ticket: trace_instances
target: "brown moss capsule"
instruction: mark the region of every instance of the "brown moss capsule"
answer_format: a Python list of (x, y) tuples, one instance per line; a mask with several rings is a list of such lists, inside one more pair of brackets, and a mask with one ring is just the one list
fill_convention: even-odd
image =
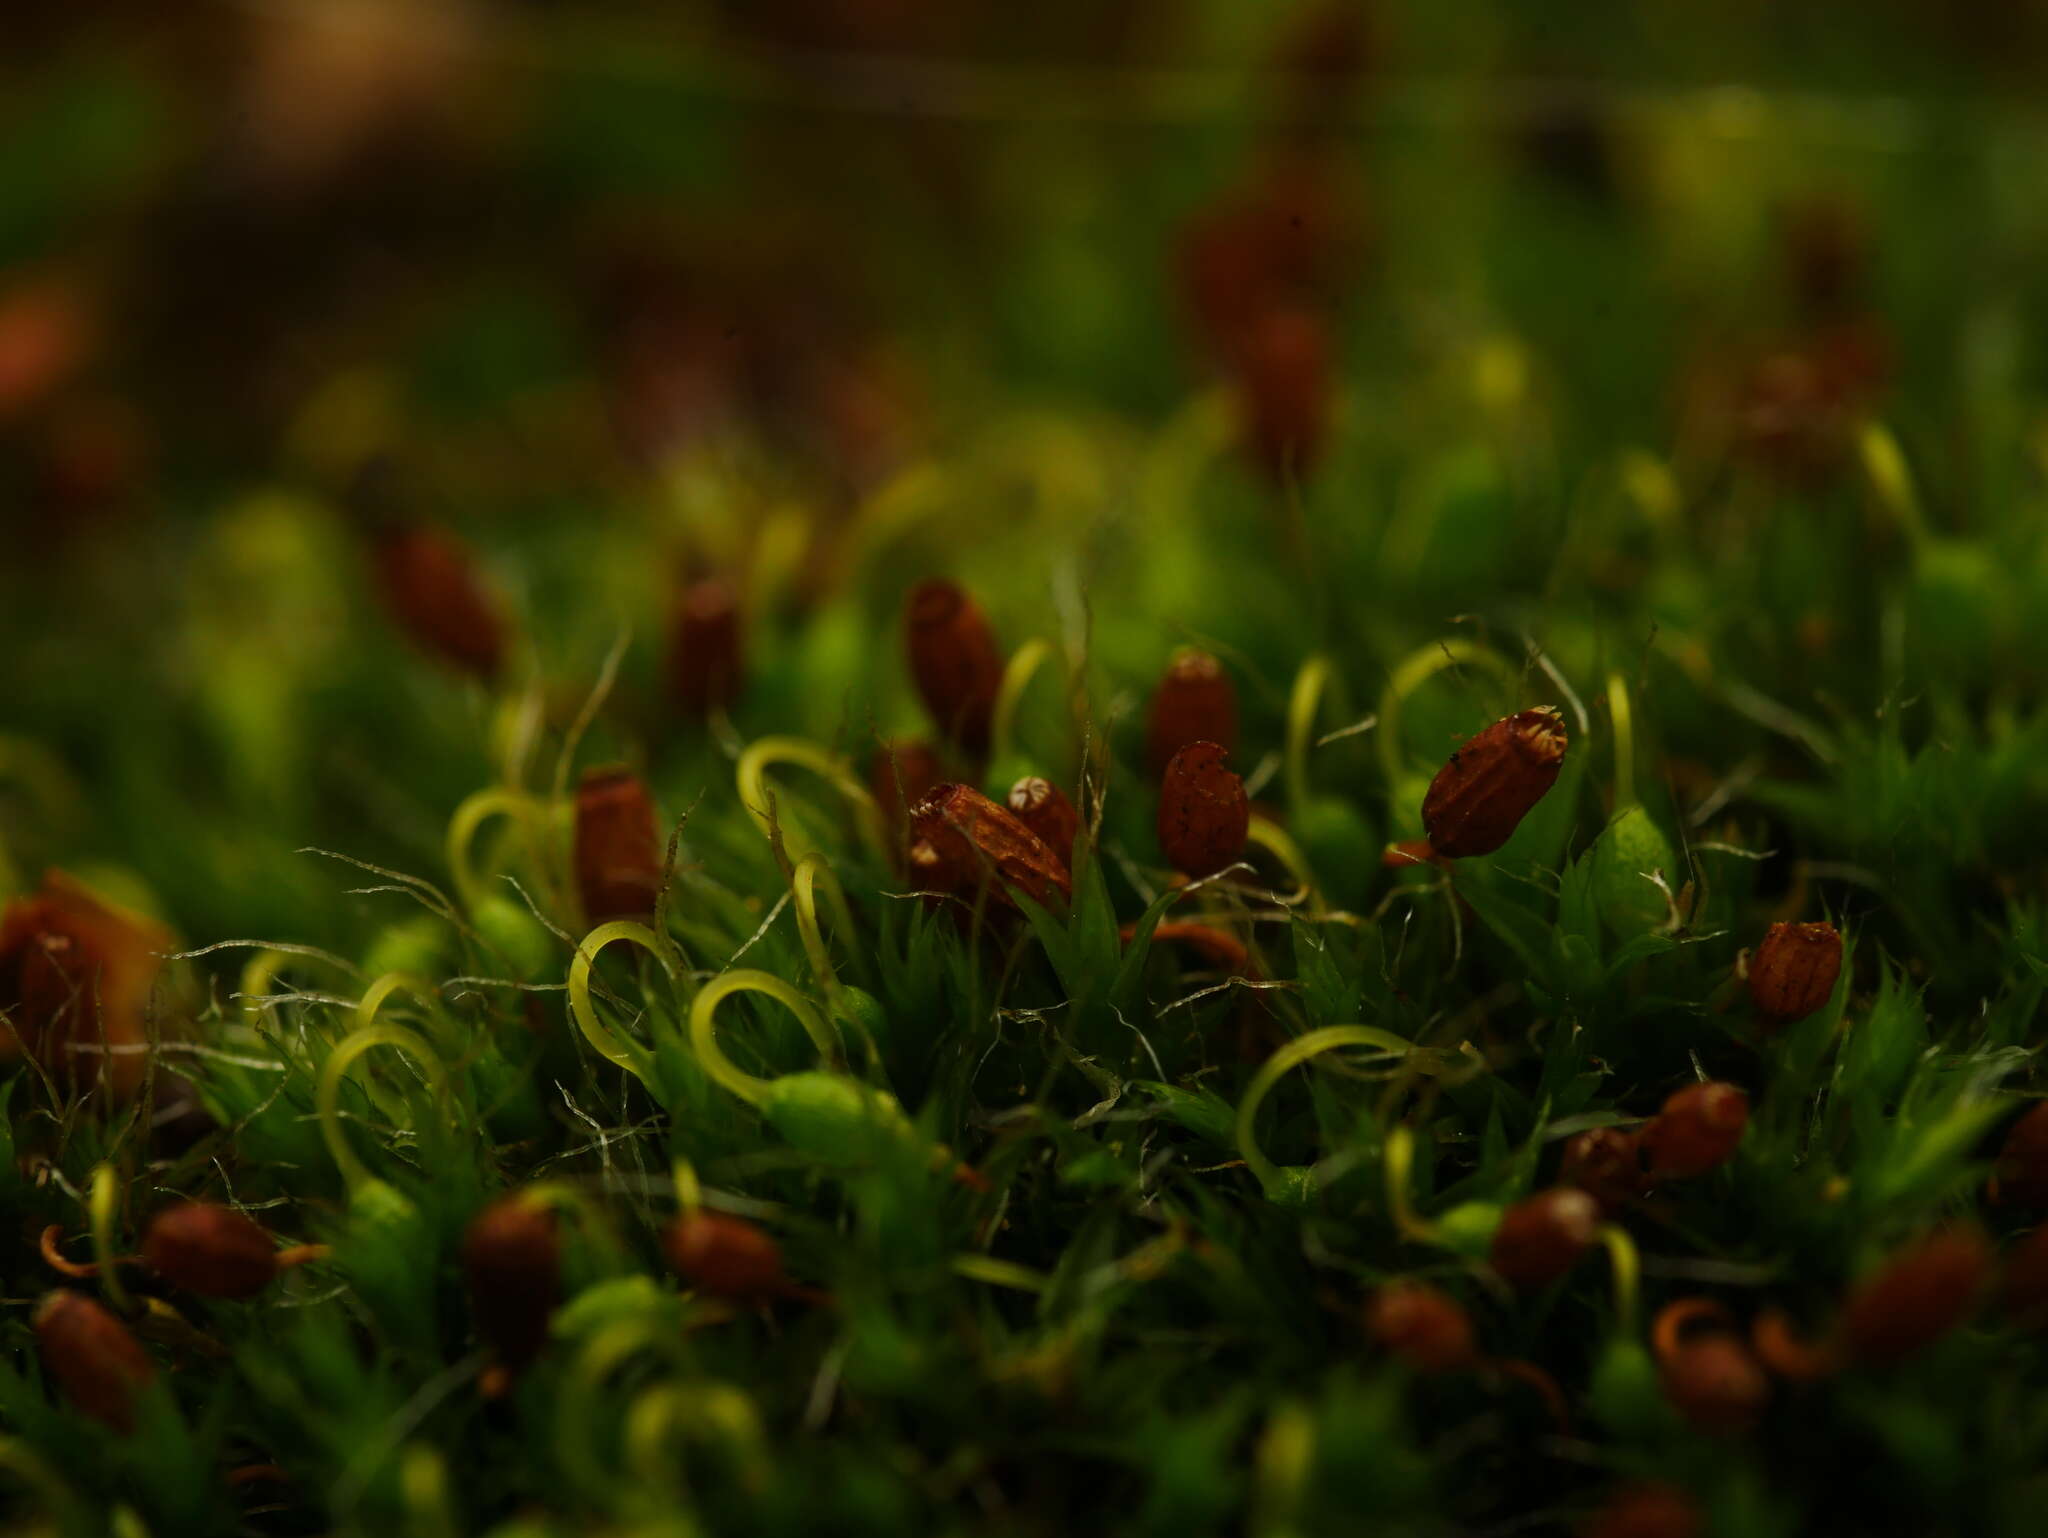
[(1742, 1431), (1754, 1425), (1768, 1404), (1771, 1389), (1768, 1377), (1735, 1328), (1734, 1320), (1722, 1305), (1704, 1297), (1677, 1301), (1662, 1310), (1652, 1330), (1652, 1343), (1665, 1396), (1687, 1421), (1702, 1430), (1723, 1433)]
[(1843, 938), (1831, 923), (1774, 923), (1749, 962), (1749, 986), (1755, 1010), (1762, 1019), (1777, 1027), (1800, 1021), (1825, 1006), (1832, 994), (1842, 966)]
[(715, 577), (688, 584), (677, 600), (672, 626), (669, 656), (670, 694), (680, 711), (695, 719), (730, 708), (738, 697), (743, 677), (744, 649), (741, 615), (736, 594), (728, 583)]
[(1169, 763), (1162, 781), (1157, 822), (1159, 845), (1168, 863), (1189, 877), (1202, 877), (1220, 870), (1243, 855), (1249, 828), (1249, 804), (1242, 779), (1227, 767), (1227, 752), (1215, 742), (1194, 742), (1180, 749)]
[(1556, 782), (1569, 741), (1560, 715), (1551, 708), (1528, 709), (1494, 722), (1453, 752), (1426, 791), (1421, 814), (1429, 841), (1438, 856), (1462, 858), (1492, 853), (1506, 843), (1520, 823)]
[(84, 1413), (122, 1433), (133, 1430), (137, 1397), (155, 1378), (155, 1364), (139, 1341), (114, 1314), (81, 1293), (66, 1290), (49, 1293), (37, 1308), (33, 1323), (43, 1367), (67, 1401)]
[(1073, 849), (1080, 827), (1079, 813), (1067, 796), (1050, 781), (1038, 776), (1028, 776), (1017, 781), (1007, 796), (1008, 807), (1023, 824), (1039, 837), (1070, 871), (1073, 863)]
[(1729, 1161), (1743, 1138), (1749, 1116), (1748, 1097), (1739, 1087), (1718, 1081), (1691, 1085), (1668, 1097), (1660, 1114), (1642, 1131), (1641, 1142), (1649, 1170), (1656, 1178), (1689, 1178), (1704, 1174)]
[(2014, 1123), (2007, 1133), (1995, 1165), (1996, 1196), (1999, 1201), (2013, 1203), (2036, 1210), (2048, 1209), (2048, 1100), (2037, 1104)]
[(927, 579), (912, 589), (906, 604), (906, 641), (911, 672), (922, 702), (944, 736), (967, 753), (979, 756), (988, 750), (994, 710), (1004, 667), (994, 632), (982, 610), (958, 584), (944, 579)]
[(912, 738), (898, 738), (881, 743), (871, 756), (868, 769), (868, 787), (890, 827), (900, 850), (910, 810), (947, 778), (937, 752), (927, 742)]
[(1559, 1184), (1578, 1188), (1592, 1196), (1610, 1218), (1626, 1210), (1643, 1192), (1647, 1183), (1641, 1141), (1636, 1131), (1617, 1127), (1596, 1127), (1577, 1134), (1565, 1142), (1559, 1169)]
[[(1183, 945), (1194, 952), (1210, 968), (1229, 975), (1257, 979), (1260, 974), (1245, 944), (1236, 937), (1213, 926), (1195, 922), (1167, 921), (1155, 925), (1151, 937), (1153, 946), (1168, 944)], [(1125, 945), (1135, 938), (1136, 924), (1123, 925), (1120, 933)]]
[(147, 1067), (145, 1017), (163, 953), (173, 949), (170, 933), (141, 916), (113, 908), (64, 873), (50, 869), (35, 894), (14, 899), (0, 913), (0, 1066), (31, 1057), (61, 1086), (88, 1085), (103, 1080), (117, 1100), (133, 1098)]
[(654, 806), (644, 781), (622, 767), (586, 771), (576, 796), (574, 854), (577, 887), (586, 918), (593, 923), (619, 918), (645, 918), (654, 912), (663, 870)]
[(547, 1342), (551, 1318), (561, 1299), (561, 1266), (557, 1215), (525, 1193), (513, 1193), (488, 1204), (469, 1222), (462, 1245), (462, 1261), (477, 1332), (507, 1365), (518, 1369), (533, 1360)]
[(679, 1275), (703, 1292), (740, 1302), (758, 1302), (784, 1293), (790, 1287), (784, 1274), (779, 1246), (768, 1233), (746, 1220), (701, 1209), (678, 1217), (668, 1228), (664, 1241), (670, 1262)]
[(373, 536), (371, 554), (377, 583), (391, 616), (417, 647), (458, 670), (469, 672), (488, 684), (497, 677), (505, 648), (505, 628), (496, 605), (480, 581), (469, 548), (447, 530), (427, 525), (388, 526)]
[(252, 1297), (270, 1284), (278, 1274), (278, 1252), (269, 1232), (245, 1214), (220, 1204), (191, 1201), (170, 1207), (153, 1218), (140, 1246), (142, 1259), (175, 1287), (201, 1296), (237, 1300)]
[(1594, 1241), (1600, 1220), (1600, 1206), (1589, 1193), (1569, 1186), (1542, 1191), (1506, 1209), (1492, 1239), (1489, 1260), (1494, 1271), (1517, 1290), (1531, 1291), (1564, 1277)]
[(1147, 729), (1147, 755), (1151, 774), (1159, 777), (1178, 750), (1196, 741), (1214, 742), (1228, 753), (1236, 751), (1238, 732), (1238, 710), (1235, 686), (1222, 664), (1208, 652), (1187, 647), (1174, 654), (1151, 700)]
[(932, 791), (911, 812), (911, 873), (925, 891), (970, 897), (985, 885), (993, 898), (1008, 904), (1010, 887), (1016, 887), (1043, 907), (1071, 899), (1071, 879), (1065, 865), (1035, 833), (1015, 816), (969, 786), (945, 783)]
[(1578, 1538), (1699, 1538), (1706, 1528), (1699, 1506), (1681, 1490), (1665, 1484), (1647, 1482), (1623, 1487), (1577, 1529)]
[(2011, 1245), (2002, 1258), (2000, 1276), (2000, 1303), (2008, 1318), (2022, 1327), (2037, 1329), (2048, 1327), (2048, 1224), (2029, 1232)]
[(1475, 1336), (1468, 1313), (1456, 1300), (1439, 1288), (1415, 1281), (1398, 1281), (1383, 1287), (1374, 1295), (1368, 1310), (1368, 1329), (1374, 1341), (1418, 1373), (1456, 1372), (1472, 1366), (1478, 1358)]
[(1962, 1323), (1973, 1310), (1991, 1268), (1991, 1251), (1982, 1234), (1970, 1227), (1941, 1230), (1897, 1252), (1852, 1291), (1841, 1317), (1842, 1338), (1852, 1358), (1867, 1365), (1888, 1366), (1916, 1354)]
[(1247, 449), (1266, 477), (1278, 483), (1307, 474), (1320, 459), (1336, 384), (1328, 324), (1320, 315), (1304, 307), (1285, 305), (1266, 310), (1247, 328), (1233, 363)]

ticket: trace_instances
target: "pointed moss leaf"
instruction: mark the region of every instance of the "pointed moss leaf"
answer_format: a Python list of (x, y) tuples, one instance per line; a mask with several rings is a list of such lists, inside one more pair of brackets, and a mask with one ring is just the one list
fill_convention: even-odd
[(1132, 1083), (1131, 1087), (1143, 1091), (1152, 1097), (1163, 1115), (1183, 1128), (1220, 1147), (1228, 1148), (1235, 1145), (1235, 1110), (1229, 1103), (1205, 1087), (1189, 1089), (1156, 1081), (1139, 1080)]

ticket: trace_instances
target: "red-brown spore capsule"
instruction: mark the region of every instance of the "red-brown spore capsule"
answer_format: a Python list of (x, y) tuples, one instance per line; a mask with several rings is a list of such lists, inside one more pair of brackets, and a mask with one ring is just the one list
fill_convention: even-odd
[(1998, 1200), (2038, 1210), (2048, 1209), (2048, 1100), (2037, 1104), (2011, 1126), (2001, 1147), (1995, 1168)]
[(1559, 1167), (1559, 1183), (1583, 1190), (1598, 1202), (1604, 1214), (1612, 1218), (1627, 1209), (1644, 1191), (1647, 1182), (1641, 1140), (1634, 1130), (1616, 1127), (1594, 1127), (1566, 1140)]
[(63, 1397), (87, 1415), (123, 1433), (133, 1430), (136, 1400), (155, 1377), (155, 1364), (139, 1341), (114, 1314), (81, 1293), (65, 1290), (46, 1295), (33, 1318), (39, 1353), (47, 1374), (55, 1381)]
[(577, 791), (574, 852), (577, 887), (586, 918), (593, 923), (620, 918), (646, 918), (654, 913), (663, 870), (654, 806), (644, 781), (624, 768), (594, 769), (585, 773)]
[(1080, 827), (1079, 813), (1067, 796), (1049, 780), (1038, 776), (1028, 776), (1017, 781), (1007, 796), (1008, 807), (1026, 827), (1036, 834), (1071, 872), (1073, 849)]
[(1853, 1289), (1841, 1318), (1842, 1337), (1853, 1359), (1868, 1365), (1891, 1366), (1925, 1349), (1964, 1321), (1973, 1310), (1991, 1269), (1992, 1256), (1985, 1238), (1973, 1228), (1959, 1227), (1937, 1232), (1895, 1253), (1877, 1272)]
[(1464, 858), (1492, 853), (1506, 843), (1522, 820), (1548, 792), (1558, 777), (1568, 744), (1564, 723), (1555, 709), (1541, 708), (1522, 711), (1493, 723), (1452, 753), (1425, 793), (1422, 811), (1425, 830), (1437, 856)]
[(139, 1088), (147, 1066), (145, 1018), (163, 954), (173, 948), (169, 932), (141, 917), (112, 908), (62, 871), (49, 870), (36, 893), (11, 900), (0, 914), (0, 1067), (32, 1056), (59, 1085), (76, 1086), (105, 1081), (116, 1100), (127, 1101)]
[(505, 644), (505, 628), (496, 604), (478, 577), (471, 551), (449, 531), (430, 525), (388, 526), (374, 535), (371, 554), (377, 582), (388, 611), (415, 646), (453, 667), (491, 683), (500, 672)]
[(1238, 859), (1245, 849), (1249, 828), (1249, 803), (1242, 779), (1227, 767), (1227, 752), (1215, 742), (1194, 742), (1180, 749), (1169, 763), (1162, 780), (1157, 823), (1159, 846), (1169, 864), (1191, 878), (1211, 875)]
[(1228, 753), (1236, 750), (1238, 735), (1238, 705), (1234, 683), (1217, 658), (1205, 651), (1187, 647), (1174, 654), (1151, 700), (1147, 730), (1148, 763), (1153, 776), (1162, 776), (1169, 762), (1180, 749), (1196, 741), (1214, 742)]
[(1381, 1288), (1374, 1296), (1368, 1309), (1368, 1328), (1375, 1342), (1409, 1367), (1421, 1373), (1445, 1373), (1469, 1368), (1477, 1359), (1477, 1345), (1469, 1314), (1454, 1298), (1435, 1286), (1413, 1281), (1398, 1281)]
[(1334, 366), (1327, 322), (1313, 310), (1292, 305), (1270, 308), (1248, 327), (1233, 363), (1248, 451), (1265, 476), (1277, 483), (1305, 476), (1319, 460), (1326, 435), (1334, 389)]
[(1579, 1538), (1700, 1538), (1706, 1529), (1699, 1506), (1681, 1490), (1661, 1483), (1642, 1483), (1624, 1487), (1577, 1529)]
[(277, 1249), (269, 1233), (246, 1214), (219, 1204), (193, 1201), (176, 1204), (155, 1216), (144, 1236), (140, 1252), (146, 1264), (176, 1287), (201, 1296), (235, 1300), (251, 1298), (269, 1285), (278, 1274)]
[(693, 718), (702, 718), (720, 710), (729, 710), (739, 696), (744, 674), (744, 640), (741, 614), (736, 594), (728, 583), (718, 578), (706, 578), (687, 585), (677, 600), (671, 632), (669, 674), (671, 695), (680, 711)]
[(1595, 1239), (1601, 1215), (1599, 1205), (1587, 1191), (1560, 1186), (1541, 1192), (1507, 1208), (1494, 1234), (1488, 1259), (1496, 1273), (1516, 1289), (1529, 1292), (1566, 1276)]
[(892, 847), (900, 860), (905, 853), (910, 810), (947, 779), (937, 752), (921, 739), (899, 738), (881, 743), (871, 756), (868, 769), (868, 786), (890, 831)]
[(476, 1329), (507, 1365), (516, 1369), (532, 1361), (547, 1343), (552, 1314), (561, 1301), (562, 1284), (558, 1223), (554, 1213), (522, 1192), (494, 1200), (470, 1221), (462, 1244), (462, 1260)]
[(1672, 1303), (1662, 1312), (1653, 1330), (1653, 1344), (1665, 1397), (1693, 1426), (1711, 1433), (1733, 1433), (1751, 1428), (1767, 1407), (1771, 1392), (1770, 1380), (1736, 1328), (1726, 1309), (1709, 1299), (1693, 1298)]
[(1824, 1006), (1833, 993), (1842, 966), (1843, 944), (1841, 935), (1831, 923), (1773, 923), (1749, 964), (1749, 986), (1756, 1013), (1769, 1024), (1782, 1027), (1806, 1018)]
[(780, 1250), (773, 1237), (754, 1224), (732, 1216), (701, 1210), (678, 1217), (666, 1232), (665, 1243), (670, 1262), (677, 1273), (701, 1291), (737, 1302), (758, 1302), (788, 1291)]
[(1642, 1145), (1652, 1176), (1659, 1178), (1690, 1178), (1707, 1173), (1730, 1160), (1741, 1141), (1749, 1118), (1748, 1097), (1739, 1087), (1719, 1081), (1691, 1085), (1668, 1097), (1660, 1114), (1642, 1132)]
[(2008, 1318), (2022, 1327), (2036, 1329), (2048, 1327), (2048, 1224), (2028, 1232), (2009, 1247), (2002, 1258), (2000, 1272), (2000, 1303)]
[(924, 580), (911, 591), (906, 604), (906, 642), (912, 677), (925, 707), (942, 734), (965, 752), (979, 756), (987, 751), (1004, 666), (995, 635), (983, 611), (957, 583), (937, 578)]
[(973, 788), (955, 783), (938, 786), (913, 809), (911, 820), (911, 872), (925, 891), (967, 896), (986, 885), (992, 897), (1008, 904), (1008, 888), (1013, 886), (1044, 907), (1071, 899), (1071, 879), (1064, 863), (1027, 825)]

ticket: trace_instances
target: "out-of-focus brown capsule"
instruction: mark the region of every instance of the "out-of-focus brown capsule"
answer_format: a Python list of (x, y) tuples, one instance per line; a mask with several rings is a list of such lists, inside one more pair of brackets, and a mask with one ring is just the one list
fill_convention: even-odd
[(1709, 1298), (1689, 1298), (1672, 1303), (1661, 1312), (1652, 1330), (1652, 1344), (1666, 1398), (1694, 1427), (1725, 1434), (1750, 1428), (1767, 1408), (1771, 1390), (1769, 1379), (1738, 1332), (1726, 1308)]
[(665, 1244), (670, 1263), (677, 1273), (701, 1291), (737, 1302), (759, 1302), (789, 1291), (779, 1247), (771, 1235), (746, 1220), (701, 1209), (678, 1217), (666, 1231)]
[(913, 679), (926, 709), (944, 736), (964, 751), (977, 756), (986, 753), (1004, 666), (995, 635), (979, 605), (956, 583), (936, 577), (919, 583), (910, 593), (905, 607), (907, 652)]
[(2028, 1232), (2009, 1247), (2002, 1258), (2000, 1272), (2000, 1300), (2003, 1310), (2013, 1322), (2027, 1328), (2039, 1329), (2048, 1326), (2048, 1224)]
[(173, 949), (170, 933), (139, 915), (113, 908), (63, 872), (48, 869), (36, 894), (13, 899), (0, 914), (0, 1067), (14, 1064), (25, 1055), (37, 1060), (59, 1085), (78, 1086), (104, 1080), (116, 1100), (130, 1100), (140, 1085), (147, 1065), (145, 1018), (163, 954)]
[(1839, 1344), (1832, 1339), (1813, 1340), (1800, 1331), (1788, 1313), (1780, 1307), (1772, 1306), (1761, 1310), (1752, 1322), (1750, 1339), (1753, 1352), (1766, 1369), (1778, 1377), (1793, 1382), (1812, 1382), (1832, 1375), (1842, 1369)]
[(1154, 777), (1161, 776), (1176, 752), (1196, 741), (1214, 742), (1230, 754), (1237, 748), (1238, 710), (1235, 686), (1220, 662), (1210, 652), (1184, 647), (1173, 656), (1150, 702), (1147, 733), (1148, 764)]
[(1681, 1490), (1666, 1484), (1647, 1482), (1623, 1487), (1577, 1529), (1578, 1538), (1699, 1538), (1706, 1528), (1699, 1506)]
[(1569, 742), (1561, 716), (1552, 708), (1536, 708), (1516, 713), (1491, 724), (1452, 753), (1432, 781), (1424, 797), (1422, 816), (1429, 842), (1440, 857), (1463, 858), (1492, 853), (1506, 843), (1519, 824), (1556, 782)]
[(1691, 1085), (1668, 1097), (1659, 1115), (1641, 1133), (1642, 1146), (1651, 1174), (1657, 1178), (1689, 1178), (1704, 1174), (1729, 1161), (1743, 1138), (1749, 1116), (1748, 1096), (1738, 1086), (1718, 1081)]
[(1375, 1342), (1418, 1373), (1439, 1373), (1463, 1370), (1477, 1362), (1477, 1346), (1470, 1318), (1464, 1307), (1443, 1290), (1424, 1283), (1403, 1280), (1382, 1287), (1372, 1298), (1368, 1313), (1368, 1328)]
[(1757, 1015), (1774, 1026), (1788, 1025), (1808, 1017), (1829, 1002), (1839, 975), (1843, 956), (1843, 939), (1833, 925), (1826, 922), (1773, 924), (1749, 962), (1749, 987)]
[(1287, 304), (1266, 310), (1247, 329), (1233, 364), (1248, 451), (1266, 476), (1277, 483), (1305, 476), (1320, 458), (1335, 390), (1334, 367), (1328, 324), (1315, 310)]
[(1996, 1196), (1999, 1201), (2015, 1203), (2035, 1210), (2048, 1209), (2048, 1100), (2038, 1103), (2015, 1122), (2007, 1133), (1995, 1165)]
[(1191, 878), (1214, 874), (1243, 855), (1249, 831), (1249, 803), (1242, 779), (1227, 767), (1228, 754), (1218, 743), (1193, 742), (1180, 749), (1169, 763), (1162, 780), (1157, 822), (1159, 846), (1169, 864)]
[(252, 1297), (270, 1284), (278, 1274), (278, 1251), (269, 1233), (246, 1214), (221, 1204), (189, 1201), (168, 1208), (153, 1218), (140, 1246), (142, 1259), (175, 1287), (201, 1296), (237, 1300)]
[(1048, 846), (1018, 818), (971, 787), (958, 784), (942, 784), (921, 800), (911, 813), (912, 875), (925, 891), (966, 896), (986, 885), (992, 898), (1009, 903), (1008, 887), (1015, 887), (1043, 907), (1072, 898), (1071, 879), (1066, 867)]
[(1073, 849), (1080, 827), (1079, 813), (1067, 796), (1049, 780), (1038, 776), (1027, 776), (1017, 781), (1007, 796), (1008, 807), (1025, 826), (1038, 836), (1070, 871), (1073, 863)]
[(1646, 1177), (1641, 1139), (1636, 1131), (1618, 1127), (1596, 1127), (1574, 1135), (1564, 1144), (1559, 1171), (1559, 1184), (1578, 1188), (1592, 1196), (1609, 1218), (1620, 1214), (1644, 1193)]
[(645, 918), (654, 912), (663, 870), (654, 805), (644, 781), (623, 767), (587, 770), (580, 782), (576, 799), (574, 858), (578, 890), (586, 918), (593, 923), (619, 918)]
[(561, 1299), (562, 1287), (558, 1219), (552, 1210), (520, 1191), (487, 1204), (469, 1223), (462, 1244), (462, 1260), (476, 1329), (507, 1365), (517, 1370), (533, 1360), (547, 1343), (551, 1318)]
[(1974, 1309), (1991, 1268), (1992, 1254), (1983, 1234), (1970, 1227), (1954, 1227), (1934, 1233), (1898, 1251), (1851, 1292), (1841, 1318), (1842, 1338), (1852, 1358), (1865, 1365), (1888, 1366), (1918, 1353), (1964, 1321)]
[(451, 531), (428, 525), (391, 525), (372, 535), (371, 555), (377, 583), (390, 615), (416, 646), (445, 663), (489, 683), (500, 673), (505, 645), (505, 627), (496, 604), (479, 579), (471, 552)]
[(1557, 1187), (1538, 1193), (1506, 1209), (1492, 1239), (1489, 1260), (1494, 1271), (1517, 1290), (1532, 1291), (1566, 1276), (1596, 1237), (1601, 1215), (1599, 1205), (1589, 1193), (1572, 1187)]
[(936, 751), (927, 742), (912, 738), (895, 738), (879, 744), (869, 760), (868, 787), (900, 846), (910, 810), (946, 779), (944, 770)]
[[(1211, 968), (1230, 975), (1256, 979), (1260, 974), (1246, 946), (1236, 937), (1213, 926), (1196, 922), (1173, 921), (1156, 924), (1151, 939), (1152, 945), (1180, 944), (1193, 951)], [(1122, 941), (1128, 945), (1135, 937), (1136, 923), (1127, 923), (1120, 930)]]
[(684, 588), (677, 601), (672, 626), (669, 659), (670, 692), (678, 708), (693, 719), (731, 708), (740, 693), (744, 666), (744, 642), (738, 597), (728, 583), (716, 577), (695, 581)]
[(84, 1413), (122, 1433), (133, 1430), (137, 1398), (155, 1377), (155, 1364), (139, 1341), (114, 1314), (81, 1293), (65, 1290), (49, 1293), (38, 1307), (33, 1322), (43, 1366), (67, 1400)]

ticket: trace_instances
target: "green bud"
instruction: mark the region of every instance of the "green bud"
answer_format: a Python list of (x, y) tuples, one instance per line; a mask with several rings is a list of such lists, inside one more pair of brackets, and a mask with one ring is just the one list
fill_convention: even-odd
[(582, 1290), (556, 1310), (551, 1323), (551, 1332), (557, 1339), (573, 1339), (590, 1336), (607, 1327), (631, 1320), (672, 1318), (678, 1311), (678, 1296), (645, 1274), (638, 1274), (599, 1281)]
[(1501, 1220), (1503, 1209), (1500, 1204), (1471, 1200), (1450, 1209), (1437, 1218), (1440, 1239), (1445, 1247), (1468, 1258), (1479, 1259), (1488, 1255), (1494, 1234)]
[(1616, 937), (1626, 942), (1663, 926), (1669, 919), (1669, 907), (1664, 894), (1646, 875), (1653, 872), (1662, 873), (1668, 884), (1677, 866), (1676, 856), (1662, 831), (1641, 805), (1630, 805), (1614, 815), (1594, 849), (1593, 898), (1599, 916)]
[(530, 981), (556, 968), (554, 938), (524, 904), (509, 897), (492, 895), (475, 905), (470, 921), (485, 944), (511, 967), (513, 976), (520, 981)]
[(418, 976), (435, 976), (441, 972), (449, 933), (446, 923), (435, 915), (422, 913), (388, 926), (375, 937), (364, 957), (363, 968), (366, 977), (374, 979), (390, 972)]
[(1266, 1186), (1265, 1193), (1267, 1200), (1277, 1206), (1293, 1209), (1304, 1209), (1313, 1205), (1319, 1190), (1313, 1166), (1282, 1166), (1276, 1169)]
[(823, 1162), (842, 1167), (868, 1162), (914, 1136), (914, 1128), (893, 1096), (845, 1076), (816, 1070), (785, 1075), (772, 1081), (760, 1105), (765, 1117), (789, 1143)]
[(1672, 1412), (1661, 1391), (1657, 1370), (1647, 1349), (1637, 1340), (1619, 1337), (1608, 1342), (1594, 1368), (1590, 1386), (1590, 1400), (1596, 1416), (1610, 1431), (1623, 1436), (1639, 1436), (1672, 1420)]
[(844, 986), (837, 1003), (854, 1035), (867, 1042), (879, 1042), (886, 1037), (887, 1020), (881, 1004), (872, 994), (853, 986)]

